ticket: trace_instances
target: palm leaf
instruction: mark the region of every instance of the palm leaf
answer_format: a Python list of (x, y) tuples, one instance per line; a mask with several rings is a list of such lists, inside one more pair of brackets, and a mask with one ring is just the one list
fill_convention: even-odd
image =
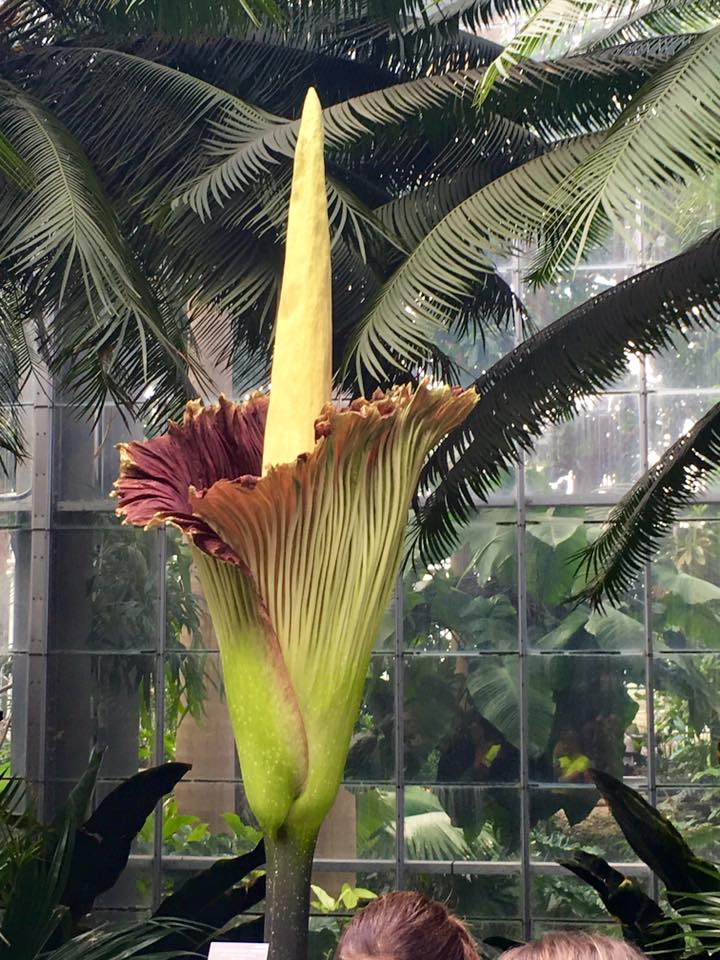
[(57, 3), (50, 0), (36, 0), (30, 3), (25, 0), (8, 0), (5, 22), (15, 33), (32, 37), (41, 30), (45, 39), (57, 40), (71, 33), (75, 35), (84, 32), (125, 33), (146, 33), (157, 32), (178, 37), (241, 33), (253, 28), (263, 19), (277, 21), (281, 19), (280, 9), (274, 0), (228, 0), (210, 3), (205, 0), (108, 0), (66, 0)]
[[(22, 459), (27, 453), (19, 410), (17, 405), (23, 388), (33, 368), (33, 356), (26, 334), (27, 315), (17, 290), (11, 287), (0, 290), (0, 450), (6, 451), (14, 459)], [(4, 459), (0, 457), (0, 470), (6, 471)]]
[(649, 80), (611, 128), (602, 145), (567, 176), (552, 199), (554, 207), (547, 224), (548, 237), (533, 267), (532, 276), (538, 282), (548, 281), (558, 270), (576, 265), (586, 249), (592, 246), (599, 225), (608, 221), (621, 231), (633, 222), (640, 202), (643, 207), (644, 222), (659, 227), (672, 222), (675, 206), (683, 188), (697, 179), (698, 174), (710, 174), (718, 165), (720, 134), (720, 26), (696, 37)]
[(0, 130), (0, 175), (18, 186), (28, 188), (33, 185), (33, 179), (29, 168), (8, 138)]
[(545, 0), (487, 69), (477, 95), (478, 104), (484, 102), (499, 79), (517, 75), (519, 67), (541, 48), (546, 56), (556, 43), (595, 20), (605, 20), (606, 25), (591, 33), (584, 48), (593, 50), (601, 47), (640, 39), (650, 36), (686, 33), (705, 30), (715, 25), (720, 17), (720, 6), (716, 0), (614, 0), (604, 3), (597, 0)]
[(129, 27), (137, 33), (158, 32), (172, 36), (194, 37), (247, 31), (249, 25), (256, 25), (263, 19), (278, 20), (282, 17), (279, 5), (273, 0), (227, 0), (209, 3), (205, 0), (127, 0), (94, 0), (93, 12), (100, 28), (104, 30)]
[(224, 108), (253, 119), (258, 113), (224, 89), (165, 63), (129, 52), (92, 45), (59, 46), (48, 44), (14, 56), (10, 65), (16, 85), (31, 88), (38, 95), (53, 101), (55, 114), (83, 145), (103, 181), (115, 196), (120, 195), (134, 204), (154, 205), (174, 181), (189, 177), (196, 159), (185, 155), (198, 145), (210, 120), (219, 118)]
[(512, 69), (541, 49), (546, 53), (560, 40), (592, 18), (603, 14), (608, 18), (633, 5), (617, 0), (603, 3), (598, 0), (545, 0), (504, 48), (487, 70), (477, 93), (477, 104), (481, 105), (490, 93), (494, 84), (499, 77), (506, 77)]
[[(0, 99), (9, 132), (32, 171), (37, 185), (26, 197), (8, 196), (0, 205), (4, 219), (4, 235), (0, 258), (5, 260), (12, 275), (23, 277), (27, 291), (52, 293), (51, 303), (59, 313), (58, 335), (50, 346), (58, 364), (64, 364), (68, 352), (79, 352), (89, 345), (119, 350), (128, 330), (138, 330), (141, 345), (151, 337), (166, 350), (173, 363), (181, 363), (182, 354), (168, 336), (156, 301), (121, 234), (111, 206), (80, 145), (61, 122), (37, 100), (4, 81), (0, 85)], [(65, 300), (79, 294), (89, 312), (82, 325), (63, 330), (62, 311)], [(111, 366), (105, 365), (105, 377), (112, 377)]]
[(578, 558), (588, 582), (578, 596), (600, 609), (605, 599), (615, 604), (629, 584), (634, 581), (644, 564), (652, 558), (661, 540), (671, 529), (681, 510), (696, 498), (720, 466), (720, 403), (715, 405), (686, 433), (669, 448), (661, 458), (633, 487), (612, 510), (600, 536)]
[[(73, 848), (73, 831), (67, 824), (49, 861), (43, 860), (41, 852), (21, 863), (17, 871), (14, 884), (3, 914), (0, 930), (0, 960), (34, 960), (42, 951), (61, 921), (64, 912), (59, 902), (68, 874)], [(28, 917), (32, 917), (32, 923), (28, 923)]]
[(602, 37), (592, 38), (592, 49), (596, 48), (656, 36), (701, 32), (715, 26), (720, 18), (720, 3), (716, 0), (655, 0), (635, 8), (629, 16), (624, 17), (621, 23), (603, 32)]
[(632, 98), (658, 69), (692, 41), (693, 36), (670, 36), (631, 42), (605, 49), (559, 57), (546, 61), (524, 61), (510, 71), (507, 77), (496, 83), (484, 107), (518, 122), (525, 122), (542, 137), (549, 140), (605, 129), (615, 122)]
[(437, 224), (458, 205), (501, 176), (543, 151), (541, 147), (534, 138), (528, 138), (526, 145), (508, 157), (501, 151), (491, 151), (490, 156), (484, 156), (476, 161), (458, 166), (453, 172), (437, 178), (375, 209), (374, 215), (393, 235), (402, 239), (407, 246), (416, 247)]
[[(299, 127), (299, 120), (288, 120), (244, 106), (228, 106), (221, 120), (214, 124), (214, 131), (207, 148), (220, 159), (180, 191), (178, 199), (204, 215), (209, 215), (210, 198), (221, 204), (234, 190), (241, 189), (274, 166), (281, 157), (292, 158)], [(452, 101), (470, 97), (479, 75), (476, 71), (424, 77), (363, 95), (325, 108), (323, 114), (327, 147), (331, 150), (344, 148), (366, 138), (381, 127), (393, 127), (430, 109), (441, 107)]]
[(546, 203), (566, 174), (592, 150), (598, 141), (596, 137), (573, 141), (524, 164), (487, 185), (454, 208), (426, 235), (388, 281), (361, 323), (352, 346), (360, 379), (364, 367), (372, 376), (381, 377), (388, 364), (398, 366), (402, 361), (419, 362), (427, 358), (429, 346), (438, 330), (458, 318), (476, 290), (495, 277), (494, 258), (507, 257), (517, 242), (529, 239), (545, 215)]
[(153, 919), (137, 924), (126, 924), (119, 927), (94, 928), (73, 938), (58, 948), (42, 955), (42, 960), (128, 960), (133, 957), (142, 960), (170, 960), (176, 958), (198, 956), (192, 950), (180, 949), (158, 952), (161, 943), (169, 934), (192, 930), (210, 935), (210, 930), (198, 924), (164, 918), (160, 920)]
[(501, 479), (505, 470), (516, 461), (520, 450), (528, 450), (547, 424), (571, 418), (580, 399), (608, 385), (625, 371), (628, 352), (648, 353), (671, 345), (673, 331), (682, 335), (686, 328), (701, 328), (717, 321), (720, 292), (720, 232), (713, 233), (693, 249), (636, 275), (577, 307), (523, 343), (475, 382), (481, 401), (462, 425), (440, 444), (424, 468), (420, 488), (428, 495), (416, 514), (414, 539), (423, 558), (430, 561), (447, 555), (459, 542), (458, 528), (475, 513), (478, 504)]

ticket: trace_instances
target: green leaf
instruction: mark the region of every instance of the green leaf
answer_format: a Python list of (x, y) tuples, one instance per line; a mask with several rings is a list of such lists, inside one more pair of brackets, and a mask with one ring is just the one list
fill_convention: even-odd
[(543, 139), (552, 142), (561, 138), (605, 130), (616, 121), (629, 101), (663, 64), (692, 40), (692, 36), (672, 36), (622, 44), (608, 49), (573, 54), (540, 61), (528, 60), (511, 70), (507, 78), (497, 82), (485, 107), (518, 122), (526, 121)]
[(531, 271), (536, 282), (547, 281), (560, 270), (576, 266), (586, 250), (595, 244), (608, 223), (623, 232), (633, 224), (639, 204), (643, 207), (644, 230), (659, 229), (673, 223), (675, 208), (685, 189), (701, 174), (711, 174), (718, 166), (717, 143), (720, 138), (720, 25), (694, 38), (649, 80), (610, 129), (601, 146), (577, 166), (559, 186), (549, 205), (552, 209), (545, 224), (546, 238)]
[(557, 517), (553, 516), (548, 521), (528, 524), (528, 534), (546, 544), (554, 549), (571, 539), (579, 530), (583, 529), (584, 522), (583, 517)]
[(589, 616), (587, 610), (577, 608), (569, 613), (556, 628), (546, 634), (535, 643), (540, 650), (554, 650), (563, 649), (577, 632), (588, 623)]
[(716, 0), (650, 0), (642, 4), (636, 6), (621, 21), (619, 25), (615, 24), (591, 40), (593, 48), (627, 42), (637, 41), (643, 38), (659, 35), (684, 34), (699, 33), (716, 25), (720, 19), (720, 2)]
[[(212, 156), (218, 158), (202, 173), (177, 190), (175, 204), (186, 203), (205, 217), (211, 214), (210, 201), (221, 204), (235, 191), (240, 190), (274, 168), (280, 158), (293, 158), (300, 119), (289, 120), (259, 109), (236, 98), (228, 98), (221, 118), (214, 124), (212, 137), (208, 144)], [(479, 76), (477, 70), (420, 78), (360, 95), (327, 107), (323, 110), (326, 150), (331, 153), (353, 145), (386, 127), (394, 127), (428, 109), (440, 107), (471, 96)]]
[(104, 754), (104, 749), (93, 748), (88, 765), (80, 779), (70, 792), (63, 809), (56, 819), (56, 824), (67, 822), (74, 830), (87, 820), (90, 812), (90, 806)]
[[(5, 450), (13, 459), (22, 460), (28, 453), (22, 422), (22, 411), (19, 405), (21, 393), (35, 366), (35, 354), (29, 342), (29, 319), (23, 297), (13, 285), (0, 290), (0, 450)], [(0, 470), (6, 470), (4, 458), (0, 458)]]
[(651, 805), (638, 793), (608, 774), (594, 770), (592, 777), (602, 796), (606, 800), (615, 819), (633, 850), (659, 877), (668, 889), (671, 901), (676, 898), (678, 892), (717, 892), (720, 888), (720, 873), (715, 866), (696, 857), (691, 849), (671, 822)]
[(663, 588), (674, 593), (686, 603), (691, 605), (704, 604), (720, 600), (720, 587), (708, 581), (677, 571), (670, 567), (658, 564), (654, 572), (655, 578)]
[(406, 855), (411, 859), (424, 860), (446, 859), (444, 860), (470, 859), (472, 855), (461, 829), (453, 825), (449, 816), (436, 796), (429, 790), (416, 786), (408, 786), (405, 791), (405, 818), (404, 822)]
[(311, 889), (315, 895), (320, 906), (320, 908), (330, 912), (334, 911), (336, 907), (335, 899), (330, 896), (324, 889), (315, 884), (311, 884)]
[(640, 621), (617, 609), (611, 609), (607, 611), (594, 611), (588, 620), (585, 627), (588, 633), (596, 637), (601, 648), (612, 650), (619, 650), (628, 649), (641, 650), (644, 642), (644, 626)]
[(27, 189), (33, 186), (34, 181), (31, 170), (20, 154), (16, 151), (9, 139), (0, 130), (0, 174), (17, 186)]
[[(468, 689), (479, 712), (502, 733), (509, 742), (518, 748), (520, 741), (520, 680), (519, 667), (515, 658), (483, 657), (481, 663), (468, 679)], [(547, 745), (552, 725), (555, 709), (551, 688), (545, 684), (534, 683), (528, 687), (528, 751), (531, 756), (537, 756), (543, 753)]]
[(506, 77), (511, 69), (530, 57), (541, 48), (547, 53), (555, 43), (579, 26), (583, 26), (593, 14), (599, 15), (600, 11), (610, 16), (618, 8), (628, 7), (627, 3), (610, 3), (602, 4), (595, 0), (545, 0), (487, 69), (477, 95), (478, 107), (486, 100), (496, 80), (500, 77)]
[(447, 327), (469, 302), (479, 286), (491, 281), (495, 273), (494, 259), (508, 256), (516, 244), (530, 238), (543, 221), (549, 199), (565, 176), (600, 142), (596, 136), (572, 141), (527, 162), (487, 185), (454, 208), (429, 232), (386, 283), (359, 326), (351, 347), (351, 356), (355, 355), (358, 378), (364, 369), (374, 377), (382, 379), (386, 365), (395, 366), (428, 360), (429, 347), (439, 328)]
[[(175, 341), (171, 324), (163, 317), (153, 292), (123, 236), (114, 211), (81, 145), (59, 119), (35, 98), (4, 80), (0, 81), (0, 101), (6, 128), (36, 178), (36, 188), (19, 200), (9, 194), (0, 201), (0, 212), (4, 225), (0, 254), (11, 276), (22, 278), (28, 293), (40, 303), (49, 298), (55, 312), (54, 334), (46, 346), (51, 369), (63, 370), (66, 384), (83, 383), (89, 354), (95, 371), (92, 380), (94, 393), (86, 405), (94, 411), (110, 391), (123, 405), (131, 407), (150, 379), (148, 353), (157, 350), (183, 388), (186, 360), (182, 346)], [(124, 352), (130, 341), (134, 354), (133, 384), (127, 385)], [(74, 319), (69, 304), (77, 304)], [(82, 403), (82, 390), (74, 394)]]

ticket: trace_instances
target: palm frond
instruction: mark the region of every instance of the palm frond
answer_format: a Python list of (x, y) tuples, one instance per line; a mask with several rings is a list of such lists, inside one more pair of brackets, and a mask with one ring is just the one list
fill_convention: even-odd
[(192, 930), (210, 935), (212, 931), (200, 924), (174, 920), (173, 918), (164, 918), (160, 920), (151, 919), (141, 923), (125, 924), (119, 927), (98, 927), (74, 937), (58, 948), (42, 956), (44, 960), (124, 960), (136, 957), (140, 960), (150, 960), (154, 956), (160, 960), (168, 960), (176, 958), (196, 956), (191, 950), (180, 949), (158, 952), (159, 944), (171, 933), (180, 933)]
[(626, 588), (635, 579), (645, 563), (653, 557), (661, 540), (670, 531), (682, 508), (693, 501), (720, 467), (720, 402), (711, 408), (694, 426), (671, 446), (660, 459), (633, 487), (612, 510), (600, 536), (578, 558), (588, 583), (577, 597), (600, 609), (606, 599), (615, 605)]
[[(223, 108), (242, 112), (245, 105), (226, 90), (165, 63), (129, 52), (92, 45), (60, 46), (48, 44), (15, 55), (8, 66), (16, 86), (30, 89), (53, 105), (54, 114), (83, 146), (100, 178), (114, 196), (121, 195), (136, 205), (157, 203), (174, 182), (189, 177), (194, 169), (194, 154), (210, 120), (218, 119)], [(248, 106), (248, 117), (255, 117), (258, 112)]]
[[(179, 193), (179, 201), (189, 203), (191, 207), (206, 216), (210, 214), (210, 200), (221, 203), (235, 190), (242, 188), (258, 176), (267, 172), (281, 157), (292, 158), (300, 120), (287, 120), (244, 106), (228, 106), (221, 120), (214, 124), (208, 150), (219, 159)], [(476, 70), (467, 72), (425, 77), (376, 91), (327, 107), (323, 112), (326, 140), (329, 150), (345, 148), (369, 136), (380, 128), (395, 126), (430, 109), (441, 107), (454, 100), (471, 97), (479, 75)]]
[(7, 137), (0, 130), (0, 177), (4, 177), (11, 182), (20, 187), (28, 188), (33, 185), (32, 175), (28, 166)]
[(516, 19), (534, 14), (542, 0), (439, 0), (431, 0), (425, 7), (425, 14), (431, 22), (457, 17), (470, 28), (477, 29), (481, 32), (483, 27), (496, 24), (499, 19)]
[[(26, 298), (55, 313), (52, 337), (44, 344), (52, 369), (71, 371), (68, 382), (72, 388), (86, 374), (85, 359), (93, 355), (97, 374), (91, 393), (95, 400), (91, 410), (97, 410), (108, 392), (123, 406), (133, 408), (152, 375), (147, 359), (152, 353), (159, 362), (162, 374), (175, 379), (177, 400), (184, 396), (184, 371), (190, 361), (171, 324), (167, 323), (153, 292), (122, 235), (112, 207), (82, 148), (66, 127), (36, 99), (3, 80), (0, 93), (7, 130), (33, 173), (37, 187), (22, 196), (7, 191), (0, 203), (0, 212), (5, 226), (1, 254), (10, 276), (17, 278)], [(135, 380), (128, 380), (128, 370), (118, 363), (132, 343), (140, 364), (134, 364)]]
[(138, 33), (156, 32), (176, 37), (191, 37), (246, 32), (249, 26), (258, 25), (262, 20), (279, 21), (282, 16), (280, 5), (273, 0), (226, 0), (209, 3), (205, 0), (185, 0), (181, 3), (176, 0), (92, 0), (94, 19), (103, 31), (129, 28)]
[(373, 376), (381, 376), (388, 365), (399, 366), (403, 357), (406, 363), (422, 362), (437, 331), (457, 320), (476, 290), (495, 276), (494, 259), (509, 256), (515, 244), (528, 239), (544, 218), (547, 201), (561, 181), (597, 144), (597, 136), (570, 142), (527, 162), (487, 185), (454, 208), (426, 235), (388, 281), (361, 323), (352, 346), (359, 378), (363, 368)]
[(41, 29), (45, 40), (57, 41), (70, 34), (76, 36), (90, 32), (120, 35), (157, 32), (176, 37), (192, 37), (222, 34), (245, 33), (257, 26), (263, 19), (275, 23), (283, 18), (276, 0), (226, 0), (210, 3), (205, 0), (187, 0), (183, 3), (172, 0), (58, 0), (8, 0), (5, 20), (17, 36), (34, 37)]
[(720, 161), (720, 26), (696, 37), (650, 79), (610, 129), (602, 145), (567, 176), (552, 199), (554, 209), (548, 219), (546, 240), (533, 266), (532, 277), (536, 282), (547, 282), (560, 270), (575, 266), (589, 247), (599, 224), (610, 221), (616, 229), (625, 230), (633, 222), (641, 203), (645, 227), (654, 224), (658, 229), (672, 222), (676, 203), (684, 188), (701, 174), (711, 174)]
[(612, 0), (605, 2), (598, 0), (544, 0), (487, 69), (477, 93), (477, 104), (482, 104), (489, 94), (498, 78), (507, 76), (512, 69), (541, 49), (547, 55), (557, 42), (588, 22), (593, 17), (611, 17), (632, 4), (622, 0)]
[(423, 470), (420, 489), (427, 497), (417, 510), (414, 537), (423, 559), (430, 561), (446, 555), (459, 542), (458, 528), (474, 514), (478, 504), (501, 479), (505, 470), (517, 461), (520, 452), (529, 450), (546, 425), (573, 417), (578, 400), (606, 386), (624, 372), (629, 353), (648, 353), (671, 346), (673, 332), (682, 336), (686, 328), (701, 328), (717, 321), (720, 295), (720, 232), (715, 232), (689, 251), (634, 276), (577, 307), (523, 343), (475, 382), (481, 400), (462, 426), (449, 435), (436, 449)]
[(615, 25), (602, 32), (602, 37), (591, 37), (590, 50), (655, 36), (702, 32), (715, 26), (720, 18), (720, 3), (716, 0), (651, 0), (638, 7), (628, 16), (624, 17), (619, 25)]
[[(17, 405), (24, 385), (33, 368), (33, 355), (26, 333), (27, 314), (16, 289), (9, 286), (0, 291), (0, 450), (4, 450), (14, 459), (20, 460), (28, 455), (19, 412)], [(0, 458), (0, 470), (5, 470), (4, 459)]]
[(484, 107), (526, 125), (548, 140), (605, 129), (615, 122), (638, 91), (660, 68), (693, 40), (693, 36), (673, 36), (646, 39), (599, 50), (539, 61), (526, 60), (510, 71), (507, 77), (497, 82)]
[(496, 44), (447, 22), (399, 31), (389, 21), (327, 17), (315, 14), (298, 17), (280, 27), (265, 27), (244, 37), (204, 37), (201, 43), (180, 42), (175, 38), (164, 41), (145, 37), (128, 49), (126, 41), (120, 41), (120, 47), (139, 56), (157, 60), (204, 79), (252, 103), (262, 104), (268, 110), (282, 116), (295, 116), (300, 112), (304, 88), (315, 85), (323, 104), (328, 105), (384, 87), (425, 76), (484, 67), (500, 50)]
[(475, 162), (456, 166), (453, 172), (437, 178), (381, 206), (374, 211), (375, 218), (407, 245), (413, 247), (417, 246), (442, 219), (461, 203), (498, 178), (542, 151), (537, 143), (529, 140), (525, 147), (506, 158), (501, 152), (496, 152)]

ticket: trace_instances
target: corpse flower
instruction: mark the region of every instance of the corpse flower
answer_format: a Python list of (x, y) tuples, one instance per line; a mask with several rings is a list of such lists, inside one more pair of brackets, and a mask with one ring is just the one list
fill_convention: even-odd
[(119, 513), (127, 522), (148, 527), (170, 522), (181, 529), (189, 541), (219, 642), (227, 701), (248, 801), (265, 835), (268, 860), (266, 931), (272, 960), (298, 960), (306, 955), (310, 872), (317, 833), (337, 794), (372, 650), (400, 563), (407, 514), (423, 461), (432, 447), (465, 417), (476, 401), (475, 392), (427, 385), (397, 387), (342, 407), (331, 403), (331, 297), (329, 233), (323, 159), (322, 111), (313, 89), (306, 100), (296, 149), (282, 289), (277, 318), (270, 398), (257, 394), (239, 405), (222, 398), (215, 407), (189, 402), (181, 424), (171, 424), (164, 437), (121, 446), (121, 473), (116, 485)]

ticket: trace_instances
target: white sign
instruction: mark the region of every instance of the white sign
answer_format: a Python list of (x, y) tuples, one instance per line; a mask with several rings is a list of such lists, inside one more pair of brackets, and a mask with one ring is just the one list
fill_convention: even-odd
[(255, 943), (211, 942), (209, 950), (208, 960), (267, 960), (269, 948), (269, 944), (265, 943)]

